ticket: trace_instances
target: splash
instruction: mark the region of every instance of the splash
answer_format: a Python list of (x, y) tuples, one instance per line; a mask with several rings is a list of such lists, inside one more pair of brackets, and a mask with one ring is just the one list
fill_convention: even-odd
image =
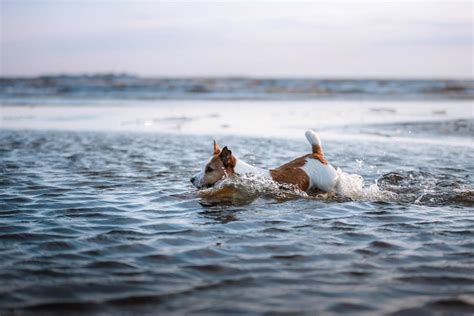
[(474, 189), (469, 181), (469, 177), (464, 177), (452, 174), (442, 173), (434, 174), (423, 171), (393, 171), (382, 176), (378, 181), (379, 187), (387, 192), (392, 192), (397, 197), (397, 201), (422, 205), (434, 206), (449, 205), (453, 205), (474, 206)]
[(302, 198), (305, 199), (314, 199), (330, 201), (364, 200), (367, 201), (388, 201), (395, 198), (395, 194), (380, 189), (377, 183), (367, 184), (362, 176), (355, 174), (351, 174), (344, 172), (338, 168), (337, 171), (339, 181), (335, 193), (306, 193), (294, 185), (279, 183), (260, 175), (252, 174), (248, 174), (226, 178), (219, 182), (214, 187), (200, 191), (200, 195), (204, 204), (228, 203), (233, 204), (245, 204), (250, 203), (260, 197), (275, 199), (278, 201), (283, 201)]
[(309, 198), (308, 194), (302, 191), (295, 186), (290, 184), (282, 184), (257, 174), (246, 174), (244, 175), (235, 175), (224, 179), (217, 183), (214, 187), (200, 191), (199, 195), (202, 199), (202, 204), (220, 204), (224, 203), (235, 204), (248, 204), (260, 197), (275, 199), (278, 201), (282, 201), (300, 198)]
[(351, 174), (344, 172), (339, 168), (337, 169), (338, 181), (336, 191), (338, 195), (354, 200), (377, 201), (391, 201), (396, 199), (396, 194), (392, 192), (381, 189), (378, 184), (377, 181), (373, 183), (367, 184), (363, 177), (359, 175), (355, 174)]
[(230, 177), (223, 180), (212, 188), (200, 191), (200, 195), (203, 200), (203, 204), (220, 204), (224, 203), (237, 204), (248, 204), (259, 198), (266, 198), (281, 201), (286, 201), (296, 199), (315, 199), (330, 202), (365, 201), (374, 202), (380, 201), (387, 202), (397, 202), (431, 206), (448, 205), (457, 205), (474, 206), (474, 190), (468, 179), (448, 174), (433, 174), (421, 171), (395, 171), (385, 174), (373, 182), (369, 182), (360, 175), (348, 173), (339, 168), (337, 169), (338, 181), (335, 193), (305, 193), (293, 185), (279, 183), (259, 175), (251, 174)]

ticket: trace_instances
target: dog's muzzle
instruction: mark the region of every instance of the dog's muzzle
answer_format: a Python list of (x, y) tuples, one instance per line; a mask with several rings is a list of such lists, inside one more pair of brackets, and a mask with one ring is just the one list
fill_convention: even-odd
[(194, 177), (190, 178), (190, 182), (191, 182), (193, 186), (199, 189), (201, 189), (203, 187), (198, 177), (196, 176), (192, 176)]

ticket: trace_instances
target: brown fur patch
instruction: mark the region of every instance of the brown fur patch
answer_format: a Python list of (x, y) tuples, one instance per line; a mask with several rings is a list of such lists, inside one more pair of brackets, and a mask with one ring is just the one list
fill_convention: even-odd
[(327, 165), (328, 163), (329, 162), (325, 159), (323, 150), (321, 146), (319, 145), (315, 145), (313, 146), (312, 147), (313, 156), (316, 160), (317, 159), (323, 164)]
[(312, 153), (307, 155), (302, 156), (279, 167), (274, 169), (270, 169), (270, 174), (273, 179), (277, 182), (291, 184), (295, 185), (301, 190), (305, 191), (309, 190), (310, 180), (308, 176), (305, 171), (300, 168), (305, 165), (306, 161), (305, 159), (309, 157), (313, 157)]
[(236, 172), (234, 170), (236, 163), (236, 158), (233, 156), (231, 151), (224, 147), (219, 153), (215, 154), (208, 164), (205, 167), (205, 171), (203, 179), (203, 186), (211, 186), (220, 180), (224, 178), (232, 175)]

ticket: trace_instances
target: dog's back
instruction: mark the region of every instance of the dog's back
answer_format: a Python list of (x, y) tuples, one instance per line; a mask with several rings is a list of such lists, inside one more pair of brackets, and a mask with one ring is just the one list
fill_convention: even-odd
[(283, 165), (275, 169), (270, 169), (270, 174), (275, 181), (286, 183), (293, 184), (305, 191), (309, 191), (318, 189), (327, 192), (334, 192), (337, 184), (337, 173), (333, 166), (331, 166), (325, 158), (320, 139), (314, 131), (308, 130), (305, 135), (312, 147), (312, 153), (298, 158)]

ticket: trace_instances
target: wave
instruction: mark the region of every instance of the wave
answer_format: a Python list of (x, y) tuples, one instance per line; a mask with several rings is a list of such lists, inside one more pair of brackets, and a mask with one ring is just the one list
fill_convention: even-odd
[(385, 99), (393, 100), (404, 99), (474, 99), (474, 80), (406, 80), (376, 79), (318, 79), (296, 78), (145, 78), (122, 74), (103, 74), (105, 75), (45, 76), (30, 78), (0, 78), (0, 98), (11, 101), (26, 102), (25, 98), (64, 98), (81, 99), (85, 98), (100, 99), (205, 99), (246, 99), (250, 100), (271, 99)]

